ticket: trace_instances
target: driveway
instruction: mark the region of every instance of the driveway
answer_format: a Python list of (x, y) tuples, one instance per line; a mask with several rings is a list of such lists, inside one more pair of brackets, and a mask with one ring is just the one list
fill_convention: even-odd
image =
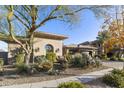
[(115, 68), (118, 69), (122, 69), (124, 65), (124, 62), (114, 61), (108, 61), (106, 62), (102, 62), (103, 65), (109, 67)]

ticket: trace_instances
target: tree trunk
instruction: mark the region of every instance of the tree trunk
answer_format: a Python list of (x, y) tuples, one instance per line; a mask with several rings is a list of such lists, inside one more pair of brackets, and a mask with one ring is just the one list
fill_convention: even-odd
[(34, 46), (32, 49), (32, 62), (34, 65)]
[(102, 57), (104, 51), (103, 46), (103, 44), (100, 44), (100, 48), (99, 46), (100, 50), (99, 53), (100, 51), (100, 56)]
[(29, 35), (30, 40), (29, 41), (29, 46), (31, 50), (31, 55), (30, 53), (31, 61), (33, 64), (34, 62), (34, 49), (33, 45), (34, 47), (33, 43), (34, 45), (33, 38), (34, 40), (33, 31), (31, 31), (31, 33)]
[(25, 55), (25, 61), (26, 65), (29, 65), (30, 59), (30, 53), (26, 54)]

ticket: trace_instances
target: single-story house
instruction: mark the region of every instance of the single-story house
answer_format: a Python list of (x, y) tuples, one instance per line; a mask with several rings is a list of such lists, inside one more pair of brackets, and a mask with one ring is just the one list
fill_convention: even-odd
[[(63, 45), (63, 40), (67, 39), (69, 37), (63, 36), (65, 35), (60, 35), (48, 33), (42, 32), (34, 32), (34, 38), (33, 42), (34, 42), (33, 46), (34, 50), (34, 56), (37, 56), (46, 55), (47, 51), (51, 51), (55, 53), (56, 53), (57, 56), (61, 56), (67, 53), (71, 53), (73, 54), (77, 52), (88, 52), (93, 54), (97, 54), (97, 50), (98, 50), (96, 47), (89, 45), (74, 44), (70, 45)], [(5, 59), (8, 58), (8, 62), (11, 63), (13, 62), (13, 51), (14, 51), (20, 48), (20, 46), (11, 39), (5, 37), (0, 40), (7, 42), (5, 43), (8, 43), (8, 53), (6, 53), (7, 55), (8, 56), (3, 58)], [(22, 38), (18, 37), (18, 39), (19, 39), (23, 42), (24, 40), (24, 43), (26, 39), (27, 40), (26, 38), (21, 39), (23, 38), (21, 37)], [(2, 57), (3, 52), (1, 55)], [(5, 63), (7, 63), (6, 61)]]
[[(34, 41), (33, 39), (34, 45), (33, 43), (34, 51), (34, 56), (37, 56), (46, 55), (47, 50), (48, 51), (51, 51), (55, 53), (56, 53), (57, 56), (62, 56), (63, 54), (63, 40), (69, 38), (63, 35), (60, 35), (48, 33), (42, 32), (35, 32), (34, 35)], [(2, 40), (8, 43), (8, 59), (11, 59), (13, 56), (12, 51), (16, 50), (17, 49), (21, 47), (16, 43), (15, 42), (10, 40), (11, 39), (4, 39), (6, 40)]]

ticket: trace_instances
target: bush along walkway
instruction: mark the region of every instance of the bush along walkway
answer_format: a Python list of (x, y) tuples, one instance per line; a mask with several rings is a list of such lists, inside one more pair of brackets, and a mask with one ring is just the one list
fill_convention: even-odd
[(34, 83), (23, 84), (17, 85), (7, 86), (3, 86), (1, 87), (15, 88), (53, 88), (57, 87), (60, 83), (65, 82), (72, 81), (76, 81), (84, 83), (86, 83), (90, 81), (94, 80), (103, 76), (106, 74), (111, 73), (109, 72), (113, 70), (113, 68), (107, 68), (109, 69), (99, 70), (101, 71), (96, 71), (85, 74), (81, 74), (77, 76), (75, 76), (64, 78), (58, 79), (47, 81), (40, 82)]

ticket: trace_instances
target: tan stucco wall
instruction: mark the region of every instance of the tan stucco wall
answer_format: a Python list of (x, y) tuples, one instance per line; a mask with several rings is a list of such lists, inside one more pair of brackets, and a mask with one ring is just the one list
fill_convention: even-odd
[(8, 58), (11, 58), (12, 56), (12, 52), (11, 51), (16, 49), (17, 48), (21, 47), (17, 44), (9, 43), (8, 46)]
[[(54, 54), (55, 52), (57, 56), (62, 56), (63, 53), (61, 52), (63, 52), (62, 47), (63, 47), (63, 43), (62, 40), (54, 40), (50, 39), (38, 38), (34, 38), (34, 49), (40, 48), (39, 49), (39, 51), (37, 52), (34, 51), (34, 54), (35, 56), (46, 55), (45, 45), (47, 44), (51, 44), (54, 48)], [(11, 50), (13, 50), (19, 47), (19, 46), (20, 45), (16, 44), (9, 43), (8, 46), (9, 47), (8, 52), (8, 56), (9, 58), (12, 57), (11, 54)], [(59, 50), (57, 53), (56, 50), (59, 49)]]
[[(39, 38), (35, 38), (34, 40), (35, 44), (34, 45), (34, 49), (35, 49), (39, 48), (39, 52), (34, 52), (35, 56), (44, 55), (46, 55), (45, 45), (50, 44), (54, 47), (54, 53), (55, 53), (57, 54), (55, 55), (62, 56), (62, 49), (63, 45), (62, 40), (55, 40), (49, 39)], [(59, 49), (59, 50), (57, 53), (56, 50)]]

